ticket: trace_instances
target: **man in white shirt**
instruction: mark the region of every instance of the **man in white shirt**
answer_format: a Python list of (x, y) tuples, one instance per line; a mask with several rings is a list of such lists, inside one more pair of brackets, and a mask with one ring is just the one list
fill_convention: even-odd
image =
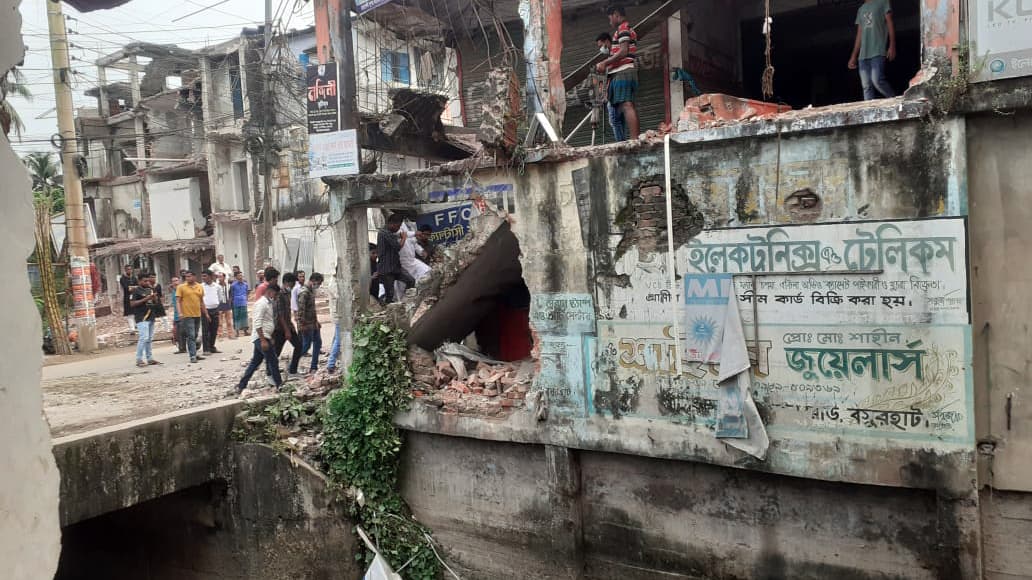
[(304, 287), (306, 279), (306, 273), (302, 270), (295, 271), (297, 282), (291, 290), (291, 317), (296, 321), (298, 309), (298, 296), (302, 287)]
[(203, 304), (205, 311), (205, 319), (202, 324), (202, 344), (204, 353), (212, 354), (221, 352), (215, 346), (219, 323), (219, 316), (218, 307), (220, 303), (219, 287), (212, 272), (207, 271), (202, 274), (202, 285), (204, 293)]
[(263, 295), (258, 297), (254, 305), (252, 315), (252, 333), (251, 337), (254, 347), (252, 358), (237, 386), (237, 394), (241, 393), (247, 386), (252, 376), (259, 366), (264, 362), (268, 378), (272, 385), (278, 388), (282, 385), (282, 381), (274, 348), (271, 339), (276, 319), (273, 306), (273, 301), (280, 291), (280, 287), (274, 283), (266, 286)]
[[(407, 224), (403, 224), (401, 228), (407, 232), (407, 237), (399, 252), (400, 263), (403, 269), (417, 282), (423, 277), (429, 273), (431, 269), (427, 264), (417, 258), (417, 256), (425, 256), (425, 251), (418, 242), (413, 232)], [(405, 287), (403, 283), (396, 281), (395, 284), (396, 291), (395, 296), (404, 296)]]
[(225, 264), (224, 259), (224, 255), (218, 254), (216, 260), (208, 269), (210, 271), (217, 276), (220, 272), (226, 275), (228, 280), (233, 278), (233, 271), (231, 267)]

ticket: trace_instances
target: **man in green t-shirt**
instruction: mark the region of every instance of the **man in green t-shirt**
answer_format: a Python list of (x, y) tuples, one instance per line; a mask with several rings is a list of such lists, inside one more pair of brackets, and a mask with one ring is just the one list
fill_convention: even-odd
[(865, 0), (858, 10), (855, 22), (857, 30), (854, 46), (848, 65), (849, 69), (858, 69), (864, 94), (864, 100), (877, 99), (879, 93), (886, 98), (894, 97), (895, 94), (885, 75), (885, 62), (894, 60), (896, 56), (896, 40), (890, 0)]

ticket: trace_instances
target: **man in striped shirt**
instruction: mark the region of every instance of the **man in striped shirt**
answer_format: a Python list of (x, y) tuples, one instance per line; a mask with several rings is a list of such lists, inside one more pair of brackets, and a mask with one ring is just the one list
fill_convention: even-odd
[(639, 134), (639, 122), (635, 102), (636, 93), (638, 89), (638, 81), (636, 65), (636, 49), (637, 35), (628, 23), (624, 8), (620, 6), (611, 6), (606, 9), (610, 24), (616, 29), (613, 35), (609, 56), (596, 64), (598, 73), (606, 73), (608, 82), (607, 99), (610, 105), (622, 113), (628, 138), (637, 139)]

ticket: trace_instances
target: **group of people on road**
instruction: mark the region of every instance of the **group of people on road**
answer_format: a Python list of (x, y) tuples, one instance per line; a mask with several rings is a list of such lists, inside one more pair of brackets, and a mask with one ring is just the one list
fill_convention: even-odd
[[(287, 370), (287, 378), (298, 374), (301, 357), (311, 352), (310, 372), (314, 373), (318, 368), (322, 346), (321, 329), (316, 307), (316, 294), (324, 280), (324, 276), (316, 271), (306, 279), (303, 271), (282, 273), (272, 267), (268, 267), (260, 274), (261, 283), (256, 288), (254, 306), (251, 319), (253, 351), (252, 357), (237, 386), (237, 393), (244, 392), (258, 367), (265, 366), (267, 384), (278, 389), (284, 384), (284, 377), (279, 368), (279, 357), (288, 341), (292, 346), (292, 354)], [(331, 372), (335, 370), (336, 359), (339, 346), (335, 345), (331, 349), (328, 367)]]
[[(220, 254), (214, 263), (202, 273), (199, 282), (194, 271), (182, 270), (170, 280), (173, 340), (177, 346), (176, 354), (188, 354), (190, 364), (202, 361), (209, 355), (222, 352), (216, 346), (217, 339), (249, 335), (254, 345), (252, 358), (238, 385), (238, 392), (246, 388), (254, 372), (265, 363), (270, 386), (280, 387), (284, 380), (278, 366), (278, 359), (286, 343), (291, 343), (293, 350), (286, 377), (297, 374), (301, 358), (311, 352), (310, 372), (317, 371), (322, 348), (321, 329), (316, 308), (316, 293), (325, 279), (321, 273), (313, 273), (307, 280), (304, 270), (282, 274), (272, 266), (258, 272), (259, 284), (255, 290), (253, 307), (249, 316), (250, 288), (238, 266), (228, 267)], [(138, 334), (136, 364), (141, 367), (163, 364), (152, 357), (152, 349), (155, 321), (166, 316), (163, 291), (153, 272), (135, 272), (128, 264), (120, 281), (124, 294), (124, 314), (133, 321), (134, 331)], [(330, 370), (335, 372), (337, 341), (329, 359)]]

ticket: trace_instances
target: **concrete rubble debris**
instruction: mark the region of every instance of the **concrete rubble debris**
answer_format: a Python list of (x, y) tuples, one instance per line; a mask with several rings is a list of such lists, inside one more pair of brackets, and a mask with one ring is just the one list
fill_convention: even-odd
[(440, 408), (442, 412), (485, 417), (503, 417), (512, 409), (522, 408), (532, 388), (534, 360), (508, 362), (493, 360), (464, 346), (449, 342), (435, 353), (441, 357), (436, 361), (432, 353), (414, 345), (409, 348), (409, 361), (413, 374), (413, 395), (429, 406)]

